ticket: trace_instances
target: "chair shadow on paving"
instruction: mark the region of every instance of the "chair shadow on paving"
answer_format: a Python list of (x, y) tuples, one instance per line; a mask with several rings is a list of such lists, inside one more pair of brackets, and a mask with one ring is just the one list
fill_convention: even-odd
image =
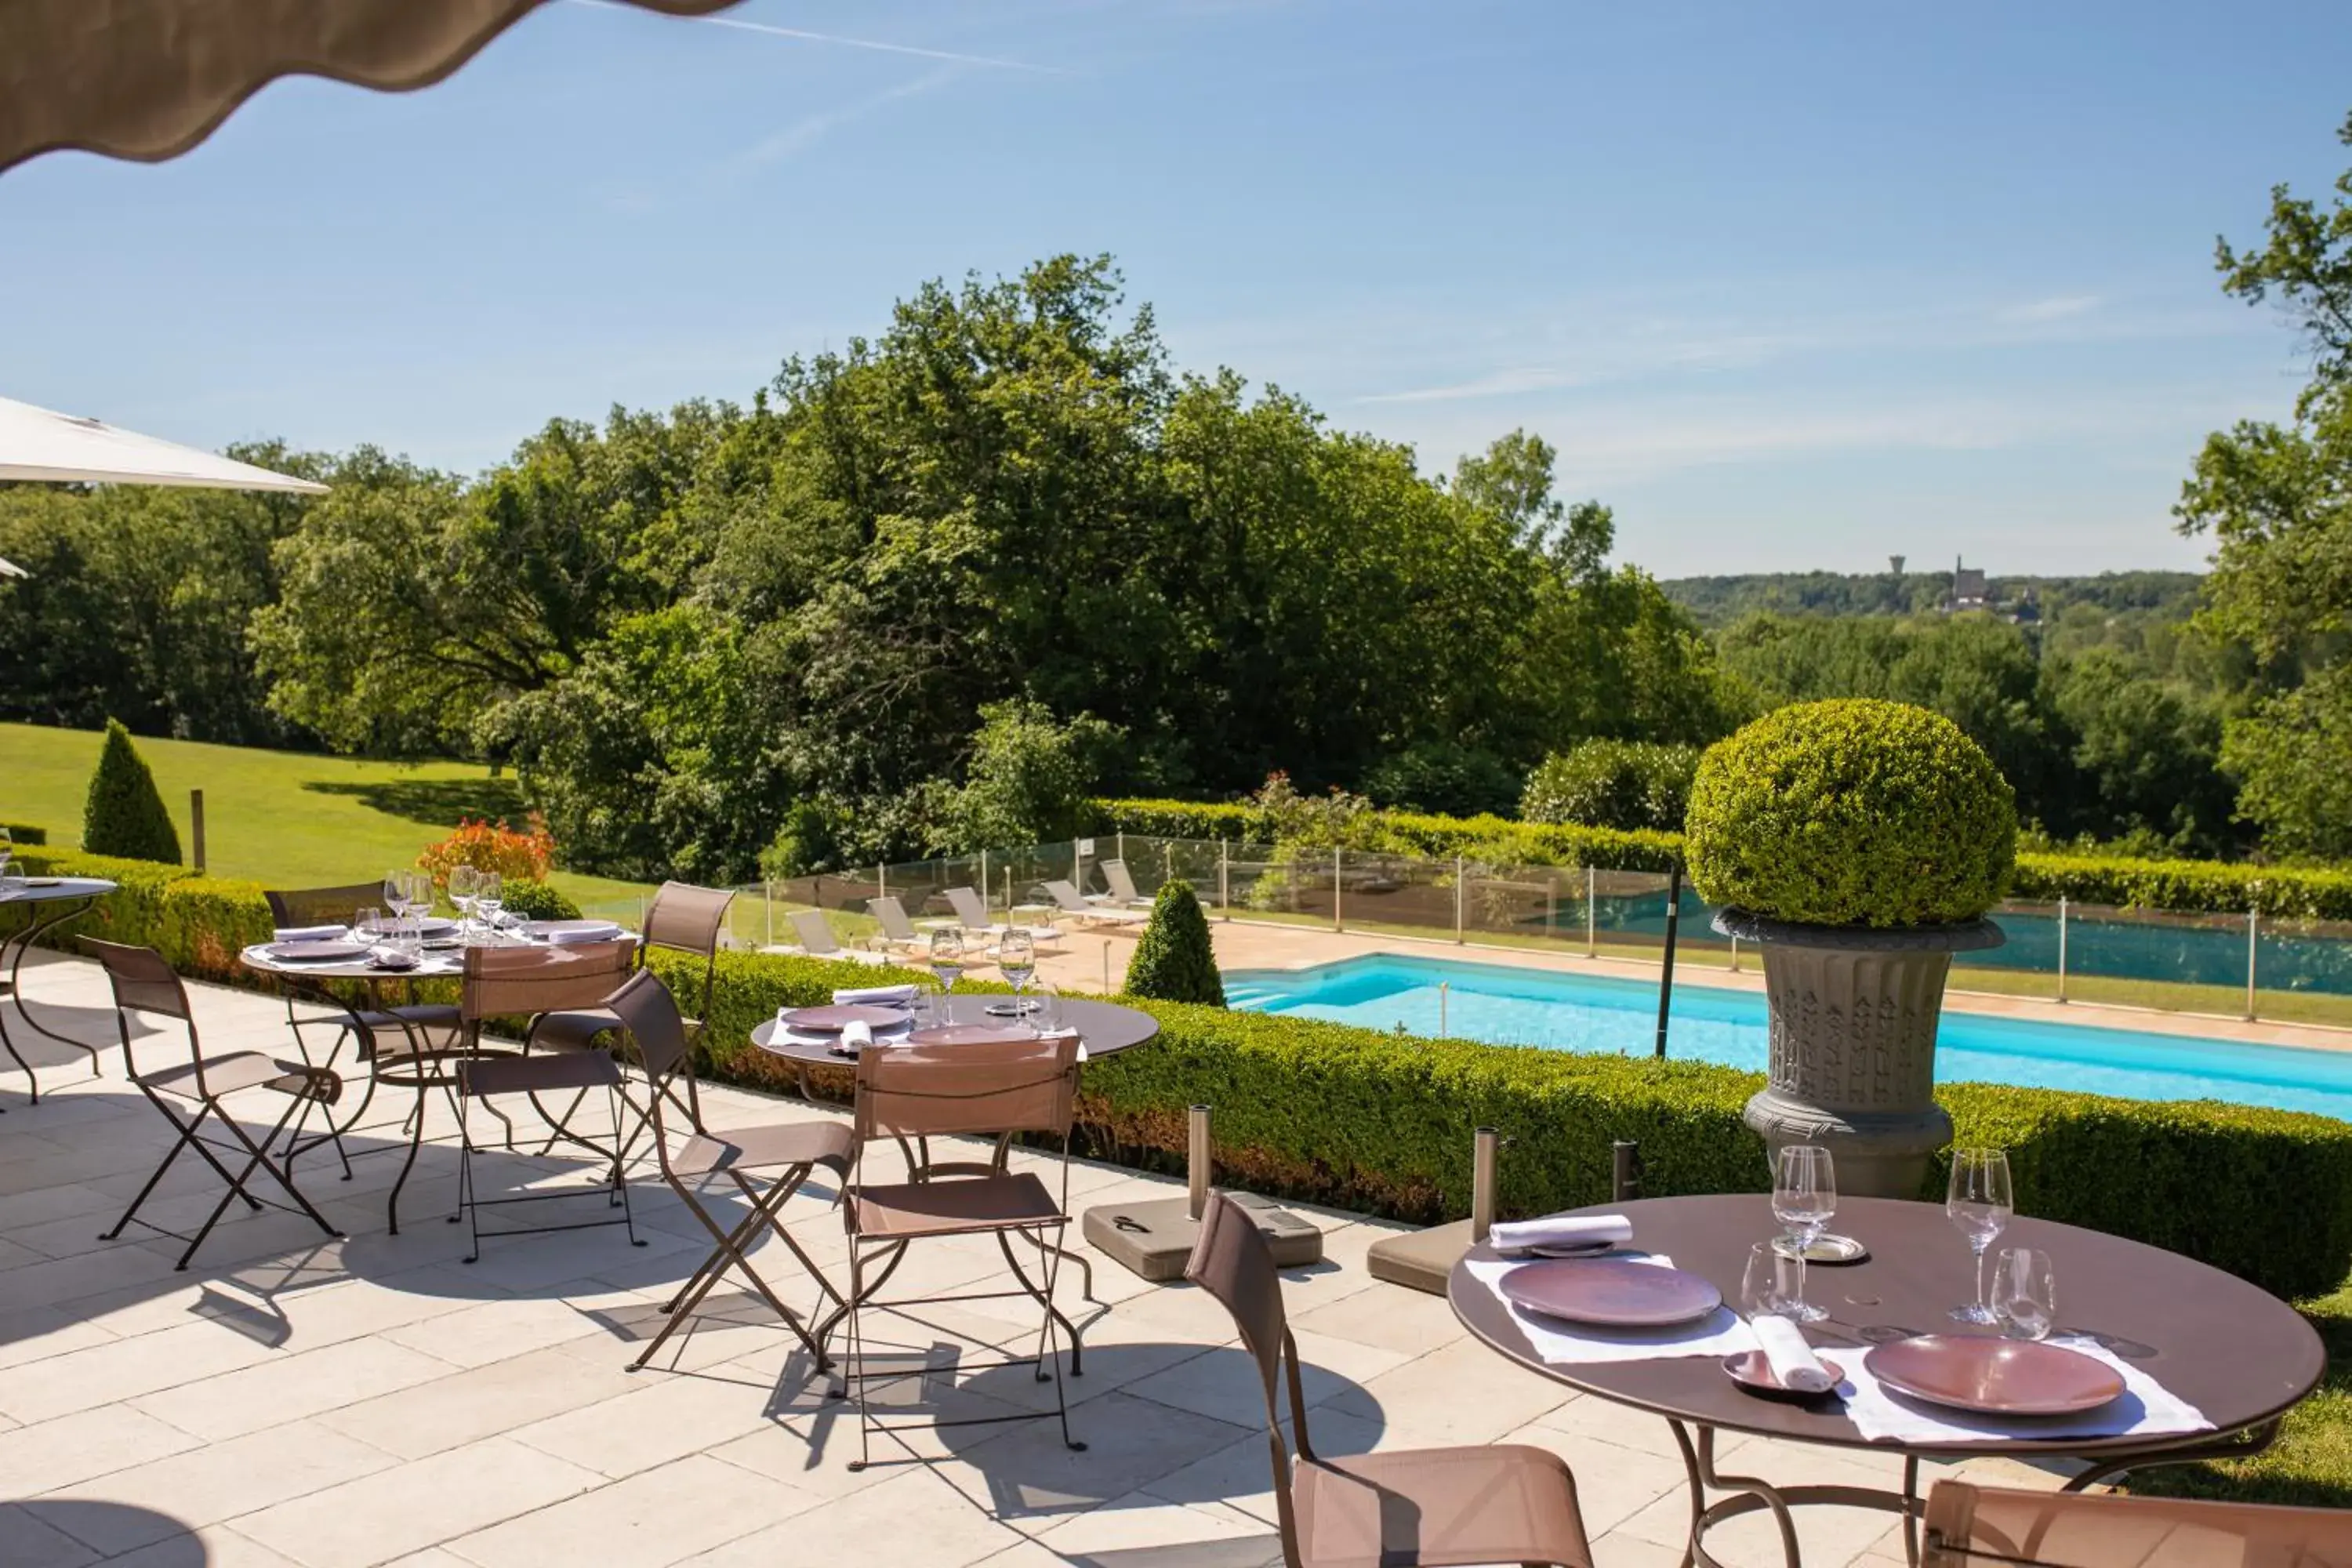
[(122, 1503), (56, 1498), (0, 1504), (0, 1561), (63, 1568), (78, 1568), (136, 1551), (142, 1568), (213, 1568), (218, 1560), (185, 1522), (166, 1514)]

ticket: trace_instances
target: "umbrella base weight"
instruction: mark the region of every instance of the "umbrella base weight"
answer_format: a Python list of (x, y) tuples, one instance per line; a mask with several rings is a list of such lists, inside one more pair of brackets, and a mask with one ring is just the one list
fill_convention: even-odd
[(1434, 1295), (1444, 1296), (1452, 1269), (1472, 1245), (1471, 1220), (1465, 1220), (1391, 1236), (1370, 1247), (1366, 1268), (1375, 1279)]
[[(1191, 1215), (1189, 1198), (1181, 1196), (1134, 1204), (1101, 1205), (1086, 1211), (1081, 1219), (1085, 1237), (1093, 1247), (1149, 1282), (1165, 1282), (1180, 1279), (1198, 1237), (1198, 1222)], [(1302, 1267), (1322, 1260), (1323, 1232), (1311, 1221), (1257, 1195), (1229, 1193), (1251, 1215), (1280, 1268)]]

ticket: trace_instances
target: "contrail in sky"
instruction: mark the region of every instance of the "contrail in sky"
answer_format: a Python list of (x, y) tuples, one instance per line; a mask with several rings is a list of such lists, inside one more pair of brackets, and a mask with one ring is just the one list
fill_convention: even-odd
[[(1063, 74), (1060, 68), (1006, 58), (937, 49), (795, 28), (715, 15), (687, 18), (709, 25), (795, 40), (870, 50), (973, 66), (1051, 74)], [(633, 10), (615, 0), (569, 0), (572, 4), (612, 10)]]

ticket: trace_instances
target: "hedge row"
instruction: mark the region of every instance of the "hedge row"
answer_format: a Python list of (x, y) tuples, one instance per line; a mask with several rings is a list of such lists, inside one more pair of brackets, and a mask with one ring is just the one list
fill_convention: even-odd
[[(2269, 867), (2183, 859), (2161, 860), (2021, 852), (2007, 892), (2013, 899), (2053, 902), (2062, 897), (2082, 903), (2189, 912), (2242, 914), (2250, 910), (2284, 919), (2352, 921), (2352, 870)], [(1464, 818), (1384, 812), (1373, 813), (1368, 846), (1442, 858), (1462, 855), (1488, 863), (1590, 866), (1604, 869), (1664, 872), (1682, 856), (1682, 837), (1674, 833), (1525, 823), (1489, 816)], [(1267, 814), (1247, 805), (1150, 800), (1097, 801), (1096, 833), (1120, 831), (1161, 837), (1269, 842), (1277, 836)]]
[(16, 847), (45, 846), (47, 840), (46, 828), (34, 825), (0, 821), (0, 832), (5, 832)]
[[(1513, 1139), (1501, 1164), (1503, 1210), (1526, 1215), (1607, 1199), (1613, 1139), (1640, 1142), (1651, 1194), (1761, 1190), (1769, 1184), (1761, 1142), (1739, 1120), (1759, 1077), (1717, 1066), (1419, 1038), (1279, 1016), (1150, 1002), (1162, 1031), (1152, 1046), (1097, 1061), (1087, 1070), (1082, 1115), (1127, 1150), (1181, 1157), (1190, 1104), (1214, 1106), (1220, 1177), (1261, 1191), (1427, 1222), (1466, 1213), (1472, 1130), (1493, 1124)], [(2108, 1231), (2194, 1256), (2291, 1297), (2336, 1288), (2352, 1259), (2352, 1124), (2319, 1116), (2215, 1103), (2147, 1103), (2004, 1086), (1960, 1083), (1939, 1090), (1962, 1142), (2009, 1148), (2024, 1211)], [(236, 949), (269, 927), (259, 888), (164, 868), (62, 854), (48, 858), (56, 871), (113, 876), (125, 886), (80, 929), (159, 946), (189, 973), (251, 983), (232, 963)], [(835, 986), (872, 983), (870, 966), (730, 952), (721, 954), (709, 1025), (711, 1067), (732, 1081), (788, 1089), (798, 1075), (747, 1044), (750, 1028), (782, 1006), (824, 1002)], [(657, 965), (680, 988), (699, 987), (700, 964), (662, 956)], [(824, 1089), (840, 1093), (847, 1074), (819, 1072)], [(1944, 1176), (1935, 1171), (1921, 1196), (1939, 1197)]]

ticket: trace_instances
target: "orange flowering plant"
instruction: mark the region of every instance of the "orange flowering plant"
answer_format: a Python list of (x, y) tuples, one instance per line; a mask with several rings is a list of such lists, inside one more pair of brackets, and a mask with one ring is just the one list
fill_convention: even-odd
[(512, 830), (503, 819), (493, 825), (486, 820), (463, 820), (450, 836), (426, 847), (418, 857), (417, 865), (430, 874), (436, 888), (446, 890), (450, 871), (459, 866), (470, 866), (478, 870), (494, 871), (508, 880), (543, 880), (551, 865), (554, 844), (543, 823), (534, 816), (526, 831)]

